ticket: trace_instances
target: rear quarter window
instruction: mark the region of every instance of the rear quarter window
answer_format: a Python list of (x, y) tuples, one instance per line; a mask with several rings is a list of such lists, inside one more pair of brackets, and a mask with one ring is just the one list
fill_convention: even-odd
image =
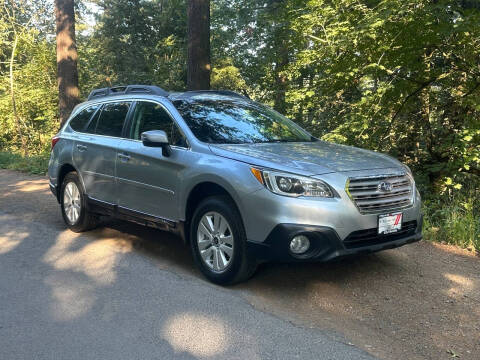
[(94, 105), (86, 108), (82, 110), (76, 115), (72, 118), (69, 124), (72, 129), (78, 132), (83, 132), (87, 124), (92, 116), (99, 107), (99, 105)]

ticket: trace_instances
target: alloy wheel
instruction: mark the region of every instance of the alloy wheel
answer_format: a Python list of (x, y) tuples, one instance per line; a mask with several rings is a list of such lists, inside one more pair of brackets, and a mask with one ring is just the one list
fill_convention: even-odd
[(63, 197), (64, 212), (68, 220), (71, 224), (75, 224), (80, 216), (81, 208), (81, 201), (80, 192), (75, 182), (71, 181), (65, 187)]
[(202, 260), (210, 269), (216, 272), (221, 272), (225, 271), (232, 260), (234, 248), (234, 240), (230, 225), (226, 219), (222, 215), (214, 211), (204, 214), (198, 225), (197, 238), (198, 249)]

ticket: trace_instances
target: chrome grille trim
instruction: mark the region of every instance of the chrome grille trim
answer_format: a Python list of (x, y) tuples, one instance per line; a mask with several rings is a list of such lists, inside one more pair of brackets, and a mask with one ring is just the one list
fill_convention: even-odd
[[(413, 180), (405, 173), (401, 174), (384, 175), (348, 178), (345, 190), (361, 214), (377, 214), (400, 210), (409, 207), (413, 205), (414, 197)], [(391, 184), (391, 191), (382, 191), (378, 190), (379, 184), (383, 182), (387, 182)]]

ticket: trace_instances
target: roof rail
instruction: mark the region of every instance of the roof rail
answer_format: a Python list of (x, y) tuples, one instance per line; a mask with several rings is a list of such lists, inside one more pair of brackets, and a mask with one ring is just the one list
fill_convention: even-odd
[(124, 94), (151, 94), (156, 95), (163, 96), (167, 97), (169, 93), (163, 89), (157, 86), (149, 85), (128, 85), (124, 86), (117, 86), (108, 88), (103, 88), (92, 90), (89, 95), (87, 100), (91, 100), (95, 98), (98, 98), (110, 96)]
[(208, 90), (208, 92), (209, 92), (221, 95), (226, 95), (230, 96), (237, 97), (245, 98), (245, 96), (243, 95), (230, 90)]
[(194, 90), (192, 91), (188, 91), (181, 93), (172, 93), (171, 95), (174, 97), (178, 97), (182, 98), (189, 97), (202, 94), (213, 94), (224, 95), (233, 97), (237, 97), (245, 99), (249, 99), (245, 96), (230, 90)]

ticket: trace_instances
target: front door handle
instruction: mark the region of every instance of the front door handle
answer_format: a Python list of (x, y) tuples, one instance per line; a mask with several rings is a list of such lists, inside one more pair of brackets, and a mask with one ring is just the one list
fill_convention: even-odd
[(118, 158), (122, 161), (126, 162), (130, 160), (130, 156), (128, 154), (122, 153), (118, 153)]
[(77, 149), (82, 152), (87, 150), (87, 146), (79, 144), (77, 144)]

